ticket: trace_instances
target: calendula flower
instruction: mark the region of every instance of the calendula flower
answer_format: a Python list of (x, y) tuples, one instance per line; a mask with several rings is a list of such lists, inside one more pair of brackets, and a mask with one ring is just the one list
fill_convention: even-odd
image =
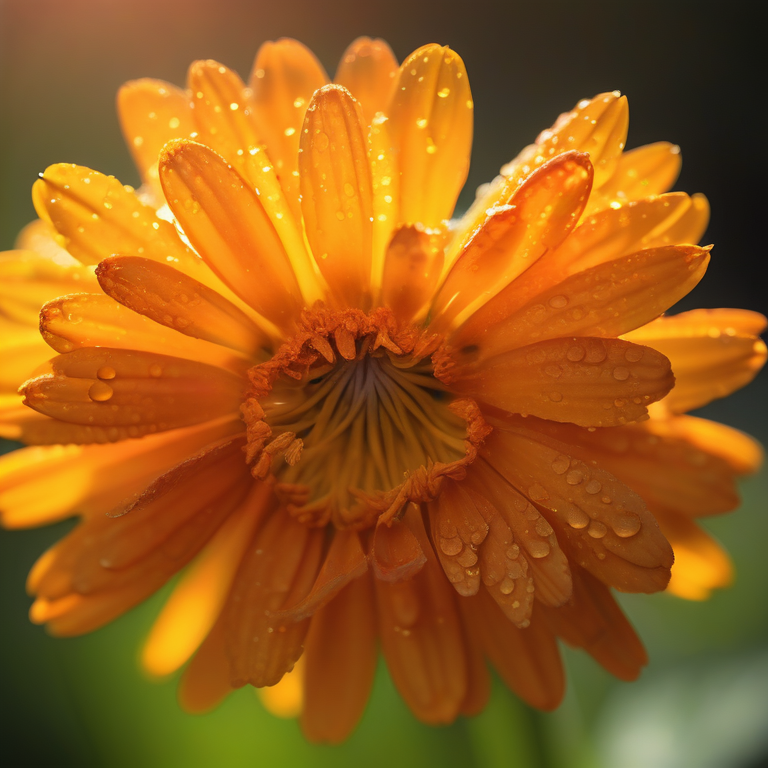
[(239, 685), (292, 687), (305, 733), (313, 740), (339, 742), (352, 731), (368, 699), (379, 646), (398, 689), (418, 719), (439, 724), (482, 710), (488, 695), (487, 657), (511, 688), (533, 706), (551, 710), (561, 699), (564, 683), (557, 638), (586, 650), (619, 679), (635, 679), (646, 654), (610, 590), (651, 593), (668, 588), (695, 599), (729, 580), (728, 559), (692, 519), (735, 507), (734, 478), (759, 464), (759, 449), (742, 433), (681, 414), (746, 384), (765, 360), (761, 316), (733, 309), (659, 317), (703, 278), (711, 248), (697, 246), (709, 218), (704, 197), (668, 192), (680, 169), (679, 150), (663, 142), (624, 153), (628, 102), (617, 93), (600, 94), (563, 115), (482, 191), (467, 215), (450, 222), (469, 165), (473, 103), (463, 62), (448, 48), (426, 45), (399, 65), (385, 43), (360, 38), (344, 55), (333, 85), (309, 50), (289, 39), (261, 47), (248, 86), (217, 61), (193, 63), (185, 91), (152, 79), (127, 84), (118, 97), (121, 122), (145, 183), (138, 193), (111, 177), (75, 165), (52, 165), (34, 185), (35, 221), (0, 263), (3, 354), (2, 434), (31, 445), (0, 460), (0, 508), (7, 527), (40, 525), (78, 513), (80, 525), (38, 560), (29, 577), (33, 619), (63, 637), (93, 630), (118, 617), (182, 571), (143, 649), (143, 664), (161, 676), (183, 667), (180, 700), (189, 711), (206, 711)]

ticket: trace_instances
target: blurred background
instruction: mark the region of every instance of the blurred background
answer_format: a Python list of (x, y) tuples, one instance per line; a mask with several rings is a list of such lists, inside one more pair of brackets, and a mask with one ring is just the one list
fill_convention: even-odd
[[(288, 35), (310, 45), (331, 75), (346, 45), (359, 34), (387, 38), (399, 59), (426, 42), (448, 44), (463, 56), (472, 82), (476, 118), (472, 168), (459, 208), (469, 205), (475, 189), (582, 97), (617, 88), (630, 97), (631, 119), (628, 148), (663, 139), (682, 145), (684, 167), (676, 189), (707, 194), (714, 214), (705, 241), (716, 245), (705, 281), (677, 308), (735, 306), (766, 312), (765, 258), (766, 154), (765, 4), (743, 0), (627, 0), (439, 2), (333, 0), (0, 0), (0, 249), (12, 248), (16, 232), (34, 216), (29, 190), (38, 173), (55, 161), (83, 164), (135, 185), (139, 181), (122, 140), (114, 108), (115, 90), (126, 80), (150, 75), (183, 85), (187, 65), (196, 58), (215, 58), (247, 76), (260, 43)], [(68, 530), (68, 524), (26, 532), (0, 532), (0, 684), (2, 699), (0, 758), (5, 766), (64, 766), (122, 768), (239, 768), (243, 766), (420, 766), (588, 768), (755, 768), (768, 765), (768, 518), (766, 473), (743, 482), (743, 508), (706, 524), (732, 554), (738, 572), (735, 586), (700, 604), (662, 595), (621, 599), (647, 646), (652, 661), (636, 684), (614, 682), (586, 656), (565, 650), (570, 686), (560, 710), (547, 716), (531, 711), (497, 683), (485, 714), (440, 730), (417, 724), (398, 697), (382, 667), (362, 724), (346, 744), (336, 748), (307, 746), (294, 722), (269, 716), (250, 689), (237, 691), (216, 713), (190, 717), (176, 707), (174, 679), (160, 684), (145, 679), (137, 668), (137, 651), (163, 599), (164, 593), (101, 631), (78, 639), (54, 640), (28, 622), (24, 579), (36, 556)], [(765, 374), (747, 389), (701, 412), (768, 441)]]

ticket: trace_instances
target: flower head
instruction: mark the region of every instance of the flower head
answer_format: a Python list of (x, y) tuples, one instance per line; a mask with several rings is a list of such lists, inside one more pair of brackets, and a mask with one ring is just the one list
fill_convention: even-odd
[(33, 186), (39, 218), (0, 261), (4, 367), (0, 422), (3, 434), (31, 445), (0, 460), (0, 508), (7, 527), (31, 526), (79, 513), (81, 524), (41, 558), (30, 573), (31, 617), (58, 635), (78, 635), (110, 622), (183, 571), (143, 650), (144, 666), (162, 676), (185, 665), (180, 700), (191, 711), (207, 710), (238, 685), (276, 686), (301, 659), (302, 724), (311, 739), (339, 741), (353, 729), (367, 700), (379, 644), (396, 685), (417, 717), (435, 724), (481, 710), (488, 695), (487, 657), (518, 695), (546, 710), (559, 703), (564, 682), (556, 638), (585, 649), (621, 679), (634, 679), (647, 660), (642, 645), (610, 593), (665, 590), (698, 599), (730, 579), (728, 558), (692, 519), (735, 507), (734, 478), (759, 464), (759, 450), (746, 435), (682, 414), (747, 383), (765, 360), (761, 316), (733, 309), (661, 317), (704, 276), (711, 250), (698, 245), (709, 211), (703, 196), (667, 192), (680, 170), (679, 150), (664, 142), (625, 152), (627, 99), (611, 92), (581, 102), (507, 165), (462, 218), (450, 220), (470, 162), (473, 102), (463, 61), (449, 48), (425, 45), (399, 66), (385, 43), (361, 38), (348, 48), (332, 85), (311, 53), (290, 39), (264, 44), (248, 85), (216, 61), (192, 64), (186, 91), (152, 79), (127, 84), (119, 94), (120, 119), (145, 183), (138, 192), (100, 173), (72, 165), (52, 165)]

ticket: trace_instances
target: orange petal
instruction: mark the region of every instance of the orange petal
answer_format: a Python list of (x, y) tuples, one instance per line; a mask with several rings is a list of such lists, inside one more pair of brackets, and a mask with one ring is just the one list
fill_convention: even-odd
[(376, 644), (374, 598), (370, 580), (367, 576), (353, 581), (315, 615), (306, 641), (305, 662), (305, 700), (301, 720), (302, 731), (310, 741), (338, 744), (349, 736), (362, 714), (370, 692), (376, 667)]
[(445, 479), (439, 498), (429, 504), (430, 527), (437, 555), (448, 579), (459, 594), (464, 596), (476, 594), (480, 585), (481, 567), (477, 567), (478, 559), (477, 551), (489, 533), (489, 526), (474, 501), (458, 483)]
[(169, 266), (140, 257), (116, 256), (103, 261), (98, 265), (96, 273), (103, 290), (114, 299), (135, 312), (191, 337), (204, 340), (254, 356), (268, 343), (267, 337), (243, 312), (215, 291)]
[(66, 353), (82, 347), (107, 347), (171, 355), (224, 368), (240, 374), (248, 363), (242, 357), (209, 342), (184, 336), (174, 330), (169, 331), (151, 320), (125, 307), (103, 293), (87, 294), (83, 293), (60, 297), (45, 304), (40, 311), (40, 333), (47, 344), (59, 353)]
[(675, 555), (675, 562), (672, 568), (672, 576), (667, 590), (679, 597), (691, 600), (704, 600), (710, 598), (712, 590), (730, 586), (733, 580), (733, 567), (730, 557), (717, 541), (694, 522), (672, 512), (660, 511), (657, 515), (660, 526), (672, 545)]
[(291, 328), (302, 305), (301, 294), (288, 258), (280, 240), (256, 194), (238, 174), (221, 157), (205, 146), (191, 142), (177, 142), (165, 147), (160, 162), (160, 179), (170, 206), (192, 244), (218, 276), (241, 298), (266, 318), (282, 328)]
[(297, 621), (308, 617), (327, 604), (348, 584), (362, 576), (367, 569), (368, 563), (357, 532), (350, 530), (335, 531), (329, 548), (315, 582), (309, 594), (297, 604), (280, 612), (281, 618)]
[(679, 416), (666, 422), (664, 427), (673, 435), (686, 441), (706, 453), (715, 455), (725, 461), (738, 475), (754, 474), (759, 469), (763, 461), (763, 449), (757, 441), (743, 432), (716, 422), (689, 416)]
[(462, 626), (468, 664), (467, 673), (468, 677), (466, 694), (459, 713), (467, 717), (478, 715), (484, 710), (490, 697), (491, 689), (491, 678), (486, 663), (481, 642), (477, 632), (462, 619)]
[(555, 709), (562, 700), (565, 684), (562, 664), (555, 637), (540, 617), (535, 616), (530, 626), (520, 630), (509, 621), (485, 591), (481, 590), (476, 597), (462, 599), (459, 603), (470, 632), (477, 633), (487, 656), (505, 683), (519, 696), (531, 706), (547, 711)]
[(610, 590), (588, 572), (578, 568), (574, 574), (574, 591), (572, 601), (557, 609), (542, 609), (542, 616), (554, 632), (565, 640), (569, 645), (585, 649), (608, 671), (621, 680), (632, 681), (638, 677), (642, 668), (648, 661), (644, 647), (620, 608), (611, 595)]
[(407, 517), (427, 557), (427, 562), (422, 570), (408, 581), (392, 583), (375, 579), (379, 627), (384, 655), (395, 685), (416, 717), (427, 724), (451, 723), (458, 713), (467, 691), (467, 664), (462, 629), (455, 602), (455, 598), (427, 540), (420, 517), (407, 513)]
[(150, 79), (141, 79), (125, 83), (118, 92), (117, 101), (118, 113), (125, 139), (144, 182), (151, 186), (158, 201), (163, 201), (158, 174), (158, 157), (163, 146), (173, 139), (189, 137), (195, 130), (195, 125), (190, 107), (190, 97), (186, 92), (166, 82)]
[(487, 217), (466, 245), (451, 268), (433, 303), (432, 315), (442, 314), (440, 324), (459, 323), (507, 286), (548, 251), (555, 249), (575, 226), (587, 201), (592, 183), (592, 166), (588, 156), (572, 152), (557, 157), (532, 173), (504, 206), (489, 209)]
[(626, 336), (631, 340), (651, 345), (669, 357), (677, 380), (675, 388), (663, 402), (673, 413), (682, 413), (705, 405), (715, 399), (724, 397), (749, 383), (765, 364), (767, 352), (765, 343), (755, 335), (765, 328), (765, 318), (757, 313), (741, 310), (719, 309), (712, 310), (700, 309), (660, 318)]
[(658, 506), (671, 508), (684, 515), (696, 516), (718, 514), (737, 507), (739, 499), (735, 484), (736, 471), (705, 444), (701, 445), (687, 437), (685, 426), (680, 424), (684, 417), (674, 417), (669, 419), (653, 418), (641, 423), (615, 428), (588, 431), (569, 425), (536, 420), (531, 426), (557, 440), (568, 443), (571, 453), (586, 462), (593, 461), (633, 489), (654, 509)]
[(285, 38), (273, 42), (265, 42), (258, 51), (249, 82), (253, 92), (254, 116), (259, 134), (266, 145), (270, 157), (274, 161), (278, 178), (296, 218), (300, 220), (298, 167), (300, 134), (305, 112), (314, 92), (328, 82), (327, 75), (311, 51), (297, 41)]
[(426, 304), (433, 294), (442, 269), (444, 257), (441, 237), (426, 230), (419, 225), (405, 225), (398, 229), (390, 242), (386, 251), (381, 289), (382, 293), (382, 304), (390, 308), (399, 320), (406, 323), (426, 308)]
[(323, 532), (319, 529), (310, 529), (294, 520), (281, 510), (277, 510), (262, 528), (238, 575), (225, 611), (227, 634), (227, 650), (231, 665), (231, 682), (234, 688), (249, 683), (258, 687), (276, 684), (293, 666), (301, 654), (309, 620), (282, 622), (275, 613), (300, 601), (310, 590), (319, 570)]
[(70, 423), (111, 427), (126, 427), (131, 437), (131, 426), (137, 430), (136, 435), (176, 428), (237, 412), (242, 398), (243, 380), (218, 368), (201, 363), (151, 353), (105, 348), (83, 348), (52, 359), (51, 364), (53, 373), (30, 380), (23, 387), (25, 404), (44, 414)]
[(551, 278), (553, 282), (581, 271), (646, 249), (681, 243), (698, 242), (683, 237), (671, 236), (680, 222), (693, 207), (693, 199), (681, 191), (621, 204), (584, 217), (580, 225), (552, 256), (547, 265), (555, 273)]
[(220, 618), (184, 672), (179, 684), (178, 696), (180, 704), (184, 710), (193, 714), (201, 714), (209, 711), (219, 704), (232, 690), (230, 680), (229, 665), (225, 647), (225, 634), (223, 622)]
[(33, 185), (33, 201), (39, 216), (52, 223), (62, 238), (62, 243), (70, 253), (84, 264), (95, 264), (116, 253), (133, 253), (165, 263), (172, 263), (190, 275), (206, 283), (205, 276), (212, 277), (206, 267), (180, 240), (173, 225), (157, 217), (154, 209), (141, 203), (131, 188), (124, 186), (116, 179), (77, 165), (60, 164), (48, 167), (40, 179)]
[(322, 88), (314, 95), (307, 111), (302, 131), (299, 163), (301, 175), (302, 208), (307, 236), (318, 267), (339, 301), (350, 306), (359, 307), (370, 290), (372, 227), (372, 195), (371, 180), (361, 108), (345, 89), (339, 86), (330, 85)]
[(371, 553), (374, 573), (377, 578), (391, 583), (409, 580), (426, 564), (427, 558), (418, 540), (407, 524), (395, 518), (391, 525), (383, 524), (377, 525), (374, 534)]
[(376, 112), (386, 111), (394, 88), (399, 68), (397, 61), (389, 46), (384, 40), (360, 37), (351, 43), (342, 56), (334, 80), (338, 84), (344, 86), (361, 105), (365, 124), (370, 125)]
[(0, 457), (0, 515), (5, 528), (23, 528), (47, 524), (77, 513), (87, 517), (102, 515), (110, 511), (121, 501), (143, 490), (150, 481), (204, 446), (232, 434), (243, 427), (238, 420), (179, 430), (145, 437), (142, 441), (123, 441), (114, 445), (91, 447), (68, 445), (31, 446)]
[(613, 173), (592, 197), (586, 215), (607, 208), (612, 201), (621, 203), (663, 193), (672, 187), (679, 174), (682, 160), (679, 147), (668, 142), (658, 142), (623, 153), (618, 159)]
[(464, 63), (458, 55), (447, 47), (432, 44), (419, 48), (406, 59), (401, 66), (391, 105), (388, 111), (390, 131), (399, 156), (401, 183), (400, 223), (421, 223), (428, 227), (439, 226), (444, 220), (449, 219), (468, 172), (472, 138), (473, 103)]
[(59, 296), (71, 293), (97, 290), (92, 272), (77, 262), (67, 263), (63, 264), (30, 251), (7, 251), (0, 254), (0, 319), (6, 320), (36, 328), (38, 323), (40, 307), (46, 302)]
[(623, 591), (638, 592), (653, 592), (666, 588), (673, 559), (672, 550), (640, 497), (607, 472), (576, 459), (568, 452), (569, 446), (560, 443), (560, 451), (534, 430), (521, 426), (512, 427), (511, 422), (495, 430), (487, 440), (483, 449), (484, 458), (505, 478), (539, 507), (551, 511), (546, 517), (556, 530), (561, 546), (568, 546), (569, 557), (604, 582)]
[(573, 338), (569, 339), (550, 339), (499, 355), (472, 367), (457, 368), (450, 372), (450, 385), (453, 390), (471, 395), (510, 413), (528, 414), (555, 421), (570, 422), (588, 427), (613, 426), (640, 419), (647, 415), (647, 405), (662, 398), (670, 391), (675, 382), (668, 359), (654, 350), (617, 339)]
[(522, 180), (544, 163), (558, 155), (572, 150), (589, 154), (595, 170), (595, 188), (599, 187), (613, 172), (623, 149), (628, 123), (628, 110), (626, 98), (614, 92), (600, 94), (592, 99), (580, 101), (572, 112), (563, 114), (552, 128), (541, 133), (534, 144), (528, 147), (516, 158), (501, 169), (501, 176), (490, 184), (485, 192), (479, 195), (475, 202), (457, 226), (456, 238), (450, 249), (447, 257), (449, 262), (461, 251), (476, 229), (485, 218), (487, 209), (507, 204)]
[(267, 507), (266, 500), (272, 490), (264, 484), (256, 484), (245, 503), (229, 517), (182, 576), (155, 622), (142, 650), (141, 661), (143, 668), (151, 675), (164, 676), (174, 672), (192, 656), (213, 627), (223, 606), (240, 562), (252, 539), (253, 533)]
[[(468, 486), (477, 493), (483, 493), (495, 512), (502, 518), (514, 538), (495, 542), (497, 549), (502, 542), (505, 550), (497, 554), (497, 562), (505, 565), (490, 578), (490, 574), (483, 573), (483, 580), (488, 592), (511, 620), (519, 626), (528, 626), (532, 605), (530, 601), (531, 595), (546, 605), (559, 606), (570, 598), (572, 590), (571, 575), (568, 561), (558, 542), (551, 525), (533, 505), (506, 482), (483, 461), (477, 461), (467, 477)], [(515, 611), (515, 600), (526, 604), (523, 622)]]
[(479, 344), (481, 357), (507, 350), (534, 340), (570, 335), (609, 337), (623, 334), (650, 321), (692, 290), (703, 277), (709, 262), (709, 249), (692, 246), (667, 246), (643, 251), (592, 267), (552, 284), (548, 276), (543, 277), (546, 287), (537, 279), (542, 275), (524, 275), (475, 313), (451, 340), (452, 345)]

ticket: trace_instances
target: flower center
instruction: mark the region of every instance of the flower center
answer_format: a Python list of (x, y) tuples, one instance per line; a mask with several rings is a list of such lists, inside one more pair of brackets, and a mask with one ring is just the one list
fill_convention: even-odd
[(304, 314), (299, 332), (279, 350), (273, 359), (250, 370), (252, 389), (242, 408), (248, 431), (247, 457), (256, 478), (274, 477), (276, 494), (290, 513), (309, 525), (363, 528), (373, 525), (380, 516), (395, 517), (412, 501), (425, 501), (435, 497), (444, 476), (463, 477), (464, 467), (474, 459), (475, 445), (488, 432), (473, 402), (455, 399), (433, 373), (432, 356), (441, 344), (441, 338), (412, 327), (399, 328), (389, 310), (379, 309), (369, 314), (358, 310), (328, 311), (322, 306)]

